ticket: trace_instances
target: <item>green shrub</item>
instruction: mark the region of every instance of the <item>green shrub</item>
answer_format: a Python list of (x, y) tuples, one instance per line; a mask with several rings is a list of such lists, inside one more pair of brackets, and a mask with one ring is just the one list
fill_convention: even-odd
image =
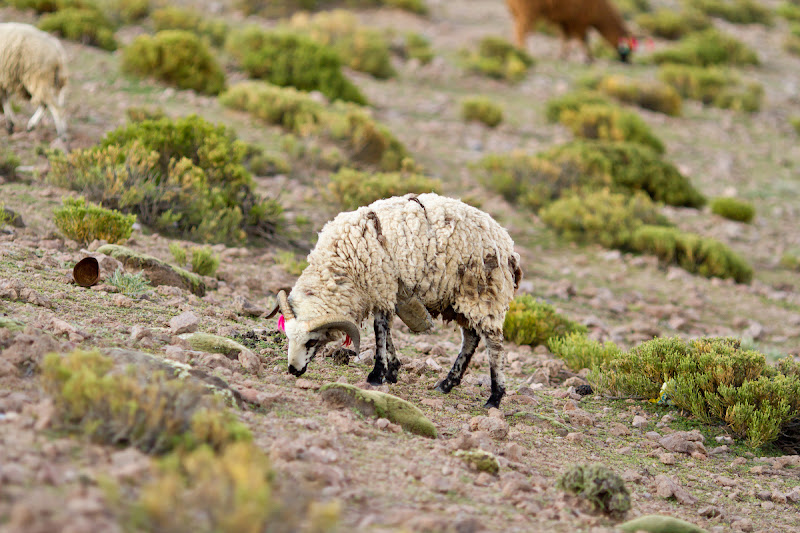
[(158, 120), (166, 117), (166, 114), (162, 107), (159, 107), (131, 106), (126, 109), (126, 117), (129, 122), (141, 122), (147, 120)]
[(2, 177), (9, 181), (14, 181), (16, 178), (16, 168), (21, 165), (21, 160), (15, 153), (4, 147), (0, 148), (0, 177)]
[(546, 160), (563, 167), (569, 168), (571, 172), (580, 172), (586, 174), (596, 186), (611, 186), (615, 189), (629, 192), (639, 190), (646, 192), (653, 200), (675, 206), (694, 207), (702, 207), (705, 203), (705, 199), (677, 169), (674, 165), (662, 160), (656, 152), (646, 146), (635, 143), (577, 141), (555, 147), (539, 156)]
[(755, 214), (755, 209), (751, 203), (736, 199), (736, 198), (719, 197), (712, 200), (710, 205), (712, 213), (716, 214), (725, 218), (732, 220), (746, 223), (750, 223), (753, 219)]
[(348, 168), (343, 168), (331, 177), (328, 187), (336, 203), (344, 210), (354, 210), (361, 206), (367, 205), (379, 199), (414, 193), (420, 194), (430, 192), (441, 193), (441, 181), (425, 176), (407, 172), (374, 173), (364, 172)]
[(751, 24), (755, 23), (767, 25), (772, 25), (772, 10), (753, 0), (692, 0), (687, 4), (699, 10), (710, 16), (718, 17), (733, 23), (740, 24)]
[(430, 40), (421, 34), (414, 32), (409, 32), (405, 34), (402, 46), (400, 52), (403, 58), (408, 59), (417, 59), (421, 64), (426, 65), (431, 62), (435, 55), (432, 49)]
[(287, 250), (283, 250), (276, 253), (274, 258), (275, 264), (280, 265), (284, 268), (285, 271), (294, 276), (299, 276), (308, 265), (308, 262), (304, 259), (298, 260), (293, 252)]
[(178, 266), (182, 267), (186, 264), (187, 256), (186, 249), (180, 245), (176, 243), (169, 243), (168, 247), (173, 259)]
[(651, 13), (642, 14), (636, 17), (636, 24), (653, 36), (671, 40), (676, 40), (691, 32), (700, 31), (711, 27), (712, 21), (700, 11), (691, 8), (681, 11), (663, 8)]
[[(796, 134), (800, 135), (800, 117), (790, 117), (789, 121)], [(0, 166), (0, 174), (2, 174), (2, 166)], [(2, 160), (3, 159), (0, 159), (1, 162)]]
[(556, 312), (555, 308), (551, 305), (536, 299), (529, 295), (522, 295), (516, 297), (511, 303), (504, 322), (504, 333), (505, 339), (516, 344), (536, 346), (547, 343), (549, 339), (564, 336), (574, 332), (583, 333), (587, 331), (585, 327)]
[(117, 289), (119, 293), (132, 298), (139, 298), (148, 292), (151, 288), (150, 282), (144, 275), (142, 271), (134, 274), (127, 273), (119, 267), (106, 281), (107, 284)]
[(585, 90), (580, 90), (572, 91), (563, 95), (549, 99), (546, 104), (546, 117), (549, 122), (555, 123), (560, 121), (562, 113), (569, 111), (575, 112), (585, 105), (612, 105), (611, 100), (596, 90)]
[(620, 476), (601, 464), (597, 463), (588, 465), (577, 464), (572, 466), (558, 478), (557, 486), (560, 490), (573, 494), (588, 501), (595, 511), (618, 517), (624, 516), (631, 507), (630, 494), (623, 480)]
[(796, 270), (800, 271), (800, 256), (795, 255), (787, 252), (782, 255), (779, 264), (784, 268), (791, 270)]
[(763, 88), (758, 82), (753, 82), (743, 85), (735, 74), (729, 71), (715, 67), (704, 68), (684, 65), (667, 64), (660, 66), (658, 75), (660, 79), (675, 88), (681, 96), (703, 102), (704, 104), (725, 109), (731, 109), (752, 112), (760, 109), (763, 93)]
[(739, 283), (749, 283), (753, 275), (752, 267), (742, 258), (721, 242), (695, 234), (683, 232), (675, 228), (645, 225), (638, 228), (632, 237), (631, 248), (636, 251), (657, 256), (664, 263), (673, 263), (690, 272), (697, 273), (706, 277), (732, 278)]
[(604, 363), (618, 357), (622, 351), (612, 342), (601, 343), (587, 338), (583, 333), (575, 332), (562, 337), (553, 337), (548, 340), (547, 345), (551, 352), (564, 361), (568, 368), (576, 372), (585, 368), (590, 370), (598, 368)]
[(291, 132), (304, 136), (320, 134), (345, 145), (351, 159), (364, 165), (375, 166), (386, 171), (399, 170), (411, 162), (404, 146), (382, 125), (375, 122), (367, 110), (352, 104), (339, 102), (326, 106), (316, 101), (309, 95), (289, 87), (283, 88), (260, 82), (242, 82), (230, 88), (220, 98), (221, 103), (228, 107), (246, 111), (271, 124), (279, 125)]
[(558, 120), (571, 130), (574, 135), (587, 139), (595, 139), (611, 141), (624, 141), (642, 144), (651, 148), (659, 153), (664, 153), (664, 145), (652, 132), (646, 122), (636, 113), (613, 105), (595, 104), (586, 104), (574, 111), (570, 110), (563, 110)]
[(472, 72), (494, 78), (514, 82), (521, 81), (526, 75), (530, 67), (534, 66), (534, 59), (524, 51), (516, 48), (513, 44), (501, 38), (489, 36), (484, 38), (480, 41), (477, 52), (464, 52), (467, 69)]
[(67, 8), (41, 16), (38, 26), (41, 30), (53, 33), (63, 38), (94, 46), (110, 51), (117, 49), (117, 43), (114, 37), (114, 29), (109, 21), (102, 12), (96, 9), (74, 8)]
[(784, 41), (784, 50), (793, 55), (800, 55), (800, 25), (796, 24), (793, 24), (790, 29), (790, 33), (786, 37)]
[(220, 258), (218, 254), (214, 254), (210, 247), (193, 247), (191, 250), (191, 259), (192, 271), (203, 276), (213, 276), (215, 275), (220, 263)]
[(44, 388), (53, 398), (55, 413), (53, 418), (55, 426), (72, 432), (83, 433), (94, 442), (111, 445), (135, 447), (147, 453), (164, 453), (176, 448), (193, 449), (204, 444), (219, 450), (231, 443), (251, 440), (250, 431), (229, 413), (220, 409), (202, 387), (179, 379), (168, 379), (163, 372), (146, 371), (132, 366), (124, 373), (112, 372), (113, 361), (97, 352), (86, 352), (78, 350), (67, 355), (49, 354), (44, 360), (42, 377)]
[(285, 30), (265, 31), (256, 26), (251, 26), (238, 31), (231, 33), (226, 43), (226, 47), (251, 77), (262, 79), (278, 86), (291, 86), (304, 91), (319, 91), (331, 100), (342, 100), (366, 105), (366, 99), (355, 85), (346, 78), (341, 70), (341, 62), (336, 51), (318, 43), (306, 36)]
[(422, 15), (427, 14), (428, 10), (425, 0), (291, 0), (237, 0), (236, 4), (246, 15), (259, 14), (268, 18), (278, 18), (299, 11), (311, 11), (322, 10), (344, 5), (350, 8), (364, 8), (384, 6), (397, 8)]
[(625, 17), (629, 17), (638, 13), (650, 12), (651, 8), (649, 0), (615, 0), (614, 3)]
[(381, 31), (366, 28), (360, 25), (355, 15), (348, 11), (339, 9), (329, 12), (322, 12), (311, 16), (306, 13), (299, 13), (292, 17), (290, 24), (293, 29), (307, 34), (318, 43), (332, 48), (339, 56), (342, 63), (355, 70), (367, 73), (379, 79), (386, 79), (394, 76), (396, 72), (391, 63), (389, 44)]
[(136, 214), (141, 223), (169, 234), (175, 234), (207, 242), (243, 242), (248, 236), (258, 239), (271, 238), (282, 222), (281, 207), (275, 200), (263, 200), (253, 192), (253, 179), (241, 163), (247, 147), (223, 126), (216, 126), (196, 116), (173, 120), (166, 118), (133, 123), (108, 133), (100, 145), (68, 154), (57, 152), (49, 154), (51, 170), (47, 177), (50, 183), (82, 192), (88, 198), (107, 207)]
[(705, 66), (724, 64), (739, 65), (758, 65), (759, 61), (756, 53), (734, 37), (724, 34), (713, 27), (703, 31), (693, 33), (688, 35), (672, 48), (657, 52), (652, 55), (653, 60), (659, 64), (670, 63)]
[(141, 35), (123, 50), (122, 68), (125, 72), (142, 76), (152, 77), (181, 89), (191, 89), (208, 94), (217, 94), (225, 87), (225, 75), (218, 63), (209, 50), (207, 45), (194, 33), (181, 30), (165, 30), (153, 35)]
[(52, 13), (61, 10), (73, 8), (93, 9), (97, 7), (93, 0), (6, 0), (6, 3), (19, 9), (32, 9), (39, 14), (44, 13)]
[(776, 14), (790, 21), (795, 22), (800, 22), (800, 4), (795, 0), (789, 0), (781, 3), (776, 9)]
[(673, 116), (679, 116), (681, 112), (681, 97), (675, 88), (662, 82), (652, 81), (641, 81), (619, 75), (607, 75), (597, 81), (596, 89), (601, 92), (610, 96), (621, 102), (635, 105), (639, 107)]
[(181, 30), (188, 31), (209, 39), (210, 43), (215, 46), (222, 46), (229, 30), (227, 24), (222, 21), (206, 19), (200, 12), (189, 9), (172, 6), (168, 6), (152, 12), (151, 17), (156, 31), (173, 30)]
[(606, 189), (598, 191), (571, 195), (557, 200), (540, 210), (539, 215), (543, 222), (555, 230), (566, 239), (581, 243), (597, 243), (608, 248), (629, 249), (633, 237), (641, 226), (646, 224), (657, 225), (668, 225), (667, 220), (661, 215), (658, 207), (644, 194), (627, 195), (612, 193)]
[(461, 115), (463, 120), (468, 121), (478, 121), (492, 128), (500, 124), (503, 120), (503, 112), (502, 108), (487, 97), (481, 97), (477, 96), (467, 98), (462, 100), (461, 109)]
[(742, 349), (739, 340), (710, 338), (687, 341), (676, 338), (663, 338), (646, 342), (612, 360), (603, 363), (601, 369), (590, 373), (589, 378), (599, 391), (650, 398), (657, 398), (663, 395), (677, 407), (688, 411), (705, 423), (723, 422), (739, 437), (746, 438), (750, 446), (756, 447), (776, 440), (781, 427), (795, 416), (800, 406), (800, 380), (797, 375), (787, 375), (777, 371), (767, 371), (764, 354)]
[(88, 202), (83, 198), (68, 198), (64, 197), (62, 207), (54, 209), (54, 223), (65, 236), (82, 244), (86, 245), (95, 240), (104, 240), (111, 244), (123, 242), (130, 237), (133, 225), (137, 218), (133, 215), (125, 215), (115, 210), (110, 210)]

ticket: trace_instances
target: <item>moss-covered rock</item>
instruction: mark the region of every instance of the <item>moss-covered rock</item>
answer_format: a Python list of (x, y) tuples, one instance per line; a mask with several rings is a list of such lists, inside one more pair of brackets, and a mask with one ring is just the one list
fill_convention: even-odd
[(13, 332), (22, 330), (25, 326), (25, 324), (16, 320), (10, 318), (4, 317), (0, 317), (0, 329), (7, 329)]
[(212, 353), (219, 353), (229, 357), (236, 357), (243, 351), (250, 351), (246, 347), (239, 343), (228, 338), (206, 333), (197, 332), (195, 333), (189, 333), (178, 336), (189, 342), (192, 348), (196, 350)]
[(624, 482), (620, 476), (601, 464), (596, 463), (588, 465), (574, 465), (561, 476), (558, 481), (558, 487), (562, 490), (587, 500), (596, 510), (614, 516), (622, 516), (631, 508), (630, 494)]
[(645, 531), (649, 533), (706, 533), (706, 530), (683, 520), (667, 516), (659, 515), (645, 515), (616, 526), (623, 531), (632, 533), (641, 531)]
[(482, 450), (459, 450), (454, 453), (455, 456), (459, 457), (474, 469), (480, 472), (486, 472), (493, 475), (497, 475), (500, 467), (498, 460), (493, 454)]
[(205, 284), (200, 277), (181, 268), (170, 265), (154, 257), (134, 251), (124, 246), (110, 244), (99, 247), (96, 252), (108, 255), (121, 262), (126, 268), (135, 269), (141, 269), (154, 286), (167, 285), (183, 288), (200, 297), (205, 295), (206, 288)]
[(402, 399), (382, 392), (364, 390), (352, 385), (340, 383), (330, 383), (325, 385), (320, 389), (320, 393), (325, 401), (336, 406), (354, 408), (366, 416), (385, 418), (399, 425), (411, 433), (432, 438), (437, 438), (437, 431), (434, 425), (417, 407)]

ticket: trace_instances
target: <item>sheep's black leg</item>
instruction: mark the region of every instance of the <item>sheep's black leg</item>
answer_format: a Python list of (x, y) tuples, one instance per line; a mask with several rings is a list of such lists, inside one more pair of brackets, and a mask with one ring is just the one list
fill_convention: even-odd
[[(389, 317), (385, 312), (376, 311), (374, 315), (374, 320), (375, 342), (376, 346), (375, 351), (375, 366), (367, 378), (367, 382), (372, 385), (380, 385), (384, 383), (386, 379), (387, 369), (387, 340), (389, 333)], [(395, 372), (395, 381), (396, 379), (396, 370)]]
[(462, 344), (460, 352), (446, 378), (441, 381), (437, 386), (435, 390), (444, 393), (449, 393), (453, 387), (459, 384), (476, 349), (480, 341), (480, 337), (476, 331), (468, 328), (462, 327)]
[(9, 98), (7, 96), (3, 95), (0, 99), (2, 99), (2, 106), (6, 121), (6, 125), (7, 131), (9, 135), (13, 133), (14, 125), (16, 121), (16, 117), (14, 115)]
[(484, 335), (488, 350), (490, 363), (491, 393), (487, 402), (485, 403), (484, 408), (498, 408), (501, 400), (505, 393), (505, 378), (504, 374), (505, 356), (502, 343), (502, 333), (499, 335)]
[(395, 348), (392, 341), (390, 328), (389, 330), (387, 326), (386, 342), (387, 354), (388, 354), (386, 380), (390, 383), (397, 383), (398, 372), (401, 365), (396, 355)]

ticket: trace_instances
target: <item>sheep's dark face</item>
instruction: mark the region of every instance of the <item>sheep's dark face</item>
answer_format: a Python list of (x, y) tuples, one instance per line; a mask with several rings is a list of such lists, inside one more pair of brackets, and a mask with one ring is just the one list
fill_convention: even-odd
[(285, 322), (286, 334), (289, 342), (288, 351), (288, 370), (290, 374), (299, 377), (307, 370), (308, 363), (316, 356), (317, 352), (336, 337), (339, 333), (331, 330), (316, 331), (308, 332), (308, 323), (296, 319), (292, 319)]

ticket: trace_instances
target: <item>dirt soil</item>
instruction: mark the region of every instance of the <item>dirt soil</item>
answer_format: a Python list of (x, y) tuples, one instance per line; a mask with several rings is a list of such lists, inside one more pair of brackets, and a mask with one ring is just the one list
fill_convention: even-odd
[[(128, 349), (191, 364), (243, 394), (245, 403), (231, 409), (248, 425), (279, 474), (306, 484), (319, 500), (341, 500), (341, 531), (581, 531), (614, 531), (619, 521), (591, 513), (584, 504), (556, 489), (557, 477), (573, 464), (601, 462), (625, 478), (634, 504), (627, 518), (656, 513), (682, 518), (711, 531), (800, 531), (800, 460), (771, 448), (753, 451), (730, 439), (724, 427), (703, 425), (670, 408), (643, 401), (575, 394), (585, 375), (571, 373), (545, 349), (508, 344), (508, 392), (500, 409), (487, 413), (481, 406), (488, 396), (488, 360), (478, 352), (463, 383), (446, 396), (432, 390), (457, 355), (461, 335), (455, 325), (438, 323), (431, 334), (414, 335), (397, 319), (393, 335), (403, 363), (398, 384), (378, 388), (414, 403), (435, 423), (440, 437), (433, 440), (400, 431), (396, 426), (325, 406), (316, 390), (334, 380), (365, 387), (374, 351), (372, 328), (364, 323), (362, 353), (347, 366), (319, 356), (299, 380), (286, 373), (286, 343), (274, 320), (250, 316), (246, 304), (271, 309), (278, 289), (291, 287), (296, 277), (276, 262), (277, 247), (212, 247), (221, 257), (221, 267), (204, 298), (173, 287), (156, 287), (141, 299), (127, 298), (105, 283), (86, 289), (72, 283), (72, 266), (91, 251), (59, 235), (51, 211), (68, 192), (45, 184), (46, 147), (61, 147), (48, 116), (34, 132), (0, 133), (0, 141), (23, 160), (18, 181), (1, 183), (0, 203), (20, 214), (25, 226), (0, 232), (0, 316), (22, 322), (23, 330), (0, 329), (0, 533), (124, 531), (98, 481), (103, 478), (136, 483), (150, 467), (153, 459), (135, 450), (97, 445), (51, 430), (52, 404), (35, 375), (18, 372), (19, 362), (75, 348)], [(766, 87), (762, 110), (752, 114), (708, 108), (686, 100), (681, 118), (639, 110), (667, 146), (667, 154), (706, 196), (732, 195), (752, 201), (758, 214), (752, 225), (727, 221), (704, 210), (668, 209), (667, 214), (680, 228), (718, 238), (753, 262), (756, 279), (749, 285), (699, 277), (644, 257), (564, 243), (533, 216), (480, 187), (469, 165), (486, 154), (521, 149), (531, 154), (571, 138), (567, 130), (545, 121), (544, 102), (577, 86), (580, 77), (613, 72), (653, 79), (657, 67), (638, 60), (629, 66), (601, 59), (587, 67), (578, 51), (566, 61), (558, 59), (559, 40), (545, 35), (532, 35), (527, 45), (538, 62), (523, 82), (512, 85), (470, 75), (459, 63), (458, 52), (487, 35), (511, 37), (511, 21), (502, 0), (428, 0), (432, 14), (425, 18), (387, 8), (356, 12), (363, 23), (397, 33), (416, 30), (431, 39), (436, 58), (429, 66), (397, 60), (398, 77), (384, 81), (348, 71), (373, 105), (375, 116), (403, 141), (426, 172), (442, 180), (445, 194), (470, 199), (508, 228), (523, 259), (524, 280), (520, 291), (548, 300), (569, 317), (588, 326), (591, 337), (629, 347), (655, 336), (735, 336), (773, 359), (800, 352), (800, 277), (778, 263), (784, 253), (800, 254), (800, 144), (788, 118), (800, 115), (800, 60), (781, 48), (789, 27), (779, 18), (774, 27), (716, 24), (756, 49), (763, 64), (742, 72)], [(273, 148), (281, 132), (221, 106), (216, 99), (124, 76), (119, 71), (120, 55), (65, 41), (73, 77), (67, 105), (72, 149), (90, 146), (124, 122), (128, 106), (157, 105), (174, 117), (195, 113), (232, 127), (243, 140)], [(310, 236), (338, 212), (325, 194), (325, 175), (299, 167), (292, 176), (256, 177), (260, 192), (281, 199), (290, 221), (301, 214), (310, 220)], [(260, 358), (261, 373), (248, 372), (235, 360), (194, 351), (170, 329), (170, 319), (188, 310), (196, 314), (198, 330), (247, 341)], [(487, 95), (504, 106), (506, 121), (495, 130), (463, 122), (459, 116), (461, 98), (474, 94)], [(126, 246), (171, 262), (169, 242), (192, 245), (138, 228)], [(452, 452), (478, 447), (498, 456), (499, 474), (474, 471)], [(240, 25), (245, 18), (224, 1), (194, 5)], [(691, 454), (665, 449), (662, 438), (703, 439), (705, 443)], [(35, 21), (33, 14), (0, 7), (0, 21)], [(124, 27), (117, 36), (127, 43), (145, 27)], [(230, 80), (243, 78), (228, 61)], [(665, 0), (650, 2), (655, 6), (678, 6)]]

